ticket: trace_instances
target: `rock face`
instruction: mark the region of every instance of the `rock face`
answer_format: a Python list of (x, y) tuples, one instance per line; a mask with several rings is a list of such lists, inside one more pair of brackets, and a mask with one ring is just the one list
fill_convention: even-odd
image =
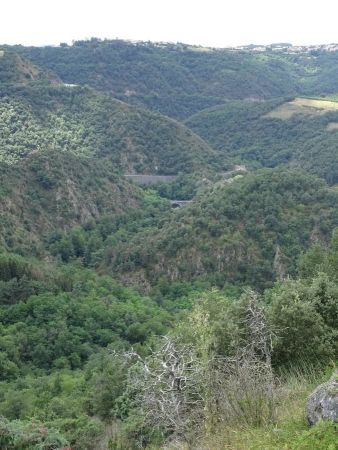
[(338, 422), (338, 371), (336, 371), (328, 382), (323, 384), (319, 385), (315, 390), (310, 396), (308, 400), (307, 407), (307, 418), (310, 425), (314, 425), (320, 420), (330, 420)]

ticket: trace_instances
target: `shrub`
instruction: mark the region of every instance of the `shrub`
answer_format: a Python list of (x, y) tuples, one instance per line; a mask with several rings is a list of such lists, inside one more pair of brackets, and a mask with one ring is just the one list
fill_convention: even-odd
[(61, 450), (65, 449), (68, 443), (64, 437), (56, 430), (46, 428), (42, 423), (34, 421), (24, 421), (18, 420), (10, 421), (0, 416), (0, 448), (4, 450)]

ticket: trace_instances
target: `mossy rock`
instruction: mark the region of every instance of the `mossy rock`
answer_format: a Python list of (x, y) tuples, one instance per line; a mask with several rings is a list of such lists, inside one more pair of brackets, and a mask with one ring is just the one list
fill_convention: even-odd
[(310, 396), (308, 400), (307, 409), (307, 416), (309, 424), (312, 425), (316, 424), (319, 420), (329, 420), (334, 422), (338, 422), (338, 372), (335, 372), (331, 378), (328, 382), (320, 385), (315, 390)]

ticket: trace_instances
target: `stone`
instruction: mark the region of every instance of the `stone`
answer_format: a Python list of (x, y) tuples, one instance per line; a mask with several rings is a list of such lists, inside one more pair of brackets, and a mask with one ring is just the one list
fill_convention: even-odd
[(322, 384), (317, 387), (313, 393), (309, 396), (307, 404), (307, 418), (310, 425), (314, 425), (320, 420), (330, 420), (338, 423), (338, 371), (336, 371), (328, 382)]

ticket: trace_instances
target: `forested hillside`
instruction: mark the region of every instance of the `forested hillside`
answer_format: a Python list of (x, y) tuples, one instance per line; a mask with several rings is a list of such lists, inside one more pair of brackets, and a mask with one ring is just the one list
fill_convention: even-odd
[(14, 83), (16, 85), (26, 85), (32, 82), (51, 82), (54, 84), (60, 84), (60, 79), (55, 74), (48, 70), (42, 69), (31, 62), (31, 61), (21, 57), (16, 52), (0, 50), (0, 74), (1, 92), (5, 88)]
[(70, 46), (35, 48), (14, 48), (40, 66), (53, 70), (65, 82), (86, 85), (111, 93), (116, 97), (127, 102), (137, 104), (176, 118), (183, 118), (207, 107), (223, 103), (225, 99), (241, 99), (252, 97), (263, 99), (293, 94), (299, 91), (299, 77), (306, 73), (306, 69), (299, 66), (282, 57), (272, 55), (268, 58), (257, 55), (213, 49), (206, 49), (184, 45), (142, 43), (134, 44), (130, 42), (117, 40), (103, 41), (93, 39), (89, 41), (79, 41)]
[(247, 51), (195, 47), (183, 44), (172, 44), (144, 42), (135, 43), (119, 40), (102, 40), (94, 39), (86, 41), (77, 41), (70, 45), (62, 45), (58, 47), (26, 47), (16, 46), (15, 50), (38, 65), (53, 70), (64, 82), (84, 84), (111, 93), (116, 97), (130, 103), (135, 103), (170, 116), (182, 119), (208, 107), (224, 103), (228, 99), (266, 99), (298, 94), (309, 95), (329, 94), (338, 92), (338, 78), (337, 74), (338, 60), (337, 52), (322, 51), (294, 54), (270, 51), (263, 54)]
[(207, 280), (213, 285), (223, 286), (225, 282), (245, 284), (261, 288), (271, 284), (274, 279), (284, 278), (295, 273), (295, 262), (301, 253), (313, 242), (324, 243), (338, 223), (337, 206), (338, 199), (337, 192), (329, 188), (321, 180), (296, 171), (267, 170), (229, 182), (222, 182), (200, 197), (196, 198), (192, 204), (177, 212), (165, 223), (161, 223), (157, 229), (150, 228), (132, 237), (125, 242), (117, 242), (108, 253), (107, 262), (114, 272), (118, 270), (126, 281), (131, 280), (135, 283), (143, 283), (145, 279), (151, 285), (162, 279), (169, 281), (202, 279)]
[(88, 88), (33, 84), (26, 87), (9, 86), (3, 87), (0, 103), (0, 160), (11, 163), (31, 153), (53, 149), (57, 151), (68, 151), (79, 155), (110, 159), (117, 168), (124, 172), (176, 174), (180, 171), (189, 173), (215, 163), (215, 152), (200, 138), (183, 125), (157, 114), (129, 106), (106, 95), (99, 94)]
[(326, 179), (331, 184), (337, 183), (338, 179), (337, 127), (338, 119), (338, 102), (332, 101), (330, 97), (321, 99), (299, 98), (286, 100), (278, 99), (265, 102), (257, 102), (243, 101), (229, 102), (224, 105), (202, 111), (188, 119), (185, 123), (208, 142), (223, 155), (238, 162), (245, 163), (249, 167), (273, 167), (283, 164), (301, 168)]
[[(254, 174), (219, 182), (196, 197), (191, 204), (179, 210), (158, 209), (161, 203), (154, 197), (147, 207), (143, 206), (143, 214), (127, 215), (120, 219), (119, 226), (113, 221), (108, 225), (97, 222), (97, 226), (87, 230), (76, 230), (76, 235), (80, 234), (85, 246), (95, 236), (101, 260), (95, 260), (101, 269), (116, 274), (125, 282), (149, 291), (152, 287), (179, 281), (190, 282), (202, 281), (208, 284), (222, 287), (226, 284), (249, 285), (261, 288), (268, 286), (276, 279), (282, 279), (289, 275), (294, 275), (298, 257), (313, 243), (327, 244), (332, 232), (337, 225), (337, 192), (319, 179), (300, 172), (288, 170), (264, 170)], [(67, 232), (56, 239), (49, 251), (62, 257), (65, 239), (71, 244), (72, 232)]]
[(35, 449), (38, 444), (47, 449), (61, 449), (68, 443), (75, 449), (97, 449), (100, 442), (106, 442), (105, 420), (113, 414), (111, 400), (121, 392), (124, 375), (122, 368), (111, 363), (111, 354), (115, 351), (130, 348), (132, 343), (136, 348), (155, 335), (165, 334), (172, 322), (172, 314), (159, 307), (155, 302), (138, 294), (107, 277), (100, 277), (92, 271), (74, 267), (59, 268), (52, 264), (0, 253), (0, 294), (1, 298), (0, 315), (0, 419), (1, 427), (0, 442), (3, 448)]
[(127, 182), (124, 178), (117, 175), (112, 165), (90, 159), (77, 157), (71, 154), (52, 152), (45, 152), (40, 154), (35, 154), (15, 165), (1, 164), (0, 169), (0, 181), (1, 185), (0, 204), (1, 217), (0, 230), (1, 245), (8, 249), (16, 250), (29, 254), (41, 250), (41, 241), (53, 231), (58, 229), (65, 230), (80, 224), (84, 225), (96, 220), (105, 214), (118, 214), (137, 206), (142, 196), (138, 189)]
[[(6, 450), (187, 450), (335, 450), (337, 426), (327, 420), (309, 428), (305, 413), (306, 398), (318, 383), (329, 380), (338, 358), (338, 170), (337, 147), (338, 113), (338, 52), (299, 52), (208, 49), (180, 44), (138, 43), (92, 39), (53, 47), (2, 46), (0, 50), (0, 448)], [(172, 175), (151, 186), (136, 186), (127, 175)]]

